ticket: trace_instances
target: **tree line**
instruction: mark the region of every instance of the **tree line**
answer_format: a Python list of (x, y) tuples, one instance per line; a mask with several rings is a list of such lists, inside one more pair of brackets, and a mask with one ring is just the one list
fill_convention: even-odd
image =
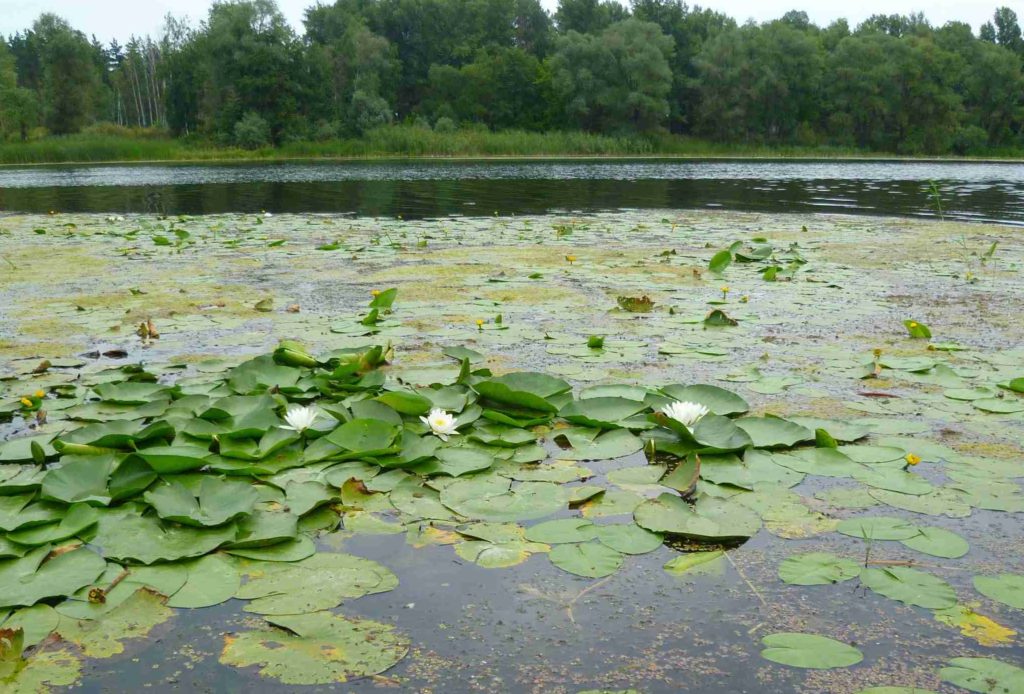
[(194, 26), (169, 16), (160, 37), (132, 37), (127, 44), (100, 44), (53, 14), (44, 14), (29, 28), (0, 41), (0, 139), (26, 139), (42, 132), (58, 135), (117, 126), (168, 131), (173, 135), (248, 147), (355, 136), (392, 122), (407, 122), (442, 131), (463, 127), (538, 131), (564, 129), (613, 134), (679, 133), (720, 142), (810, 146), (829, 145), (899, 153), (972, 153), (1024, 147), (1024, 42), (1016, 14), (1004, 6), (976, 33), (962, 21), (932, 26), (923, 15), (877, 15), (852, 28), (844, 19), (820, 28), (796, 10), (770, 22), (740, 24), (724, 14), (675, 0), (633, 0), (628, 8), (611, 0), (562, 0), (552, 15), (536, 0), (343, 0), (306, 9), (302, 36), (290, 27), (273, 0), (215, 1), (205, 20)]

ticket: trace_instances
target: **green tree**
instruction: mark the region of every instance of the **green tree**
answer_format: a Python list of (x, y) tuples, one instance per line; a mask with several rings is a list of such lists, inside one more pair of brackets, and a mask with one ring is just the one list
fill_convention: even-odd
[(970, 123), (982, 129), (986, 134), (988, 144), (994, 146), (1011, 144), (1017, 136), (1024, 114), (1024, 76), (1019, 58), (1009, 49), (983, 42), (977, 42), (972, 58), (967, 63), (963, 81), (963, 98)]
[(18, 86), (17, 73), (15, 67), (15, 58), (4, 42), (0, 40), (0, 139), (7, 139), (17, 137), (23, 140), (27, 139), (28, 131), (36, 122), (38, 107), (34, 93), (29, 89)]
[(550, 62), (553, 89), (568, 124), (588, 130), (610, 132), (646, 132), (656, 130), (665, 123), (669, 114), (668, 96), (672, 86), (671, 61), (674, 41), (655, 24), (634, 19), (630, 19), (611, 25), (598, 35), (587, 35), (572, 31), (559, 40), (558, 47)]
[(573, 31), (585, 34), (597, 34), (617, 22), (622, 21), (627, 18), (628, 14), (623, 6), (614, 0), (559, 0), (554, 17), (559, 30), (563, 33)]
[(437, 65), (431, 67), (429, 96), (425, 102), (426, 111), (436, 117), (448, 117), (462, 122), (471, 121), (483, 123), (492, 129), (515, 128), (537, 130), (547, 126), (550, 83), (545, 66), (534, 56), (520, 48), (492, 48), (480, 52), (475, 61), (460, 68)]
[(958, 126), (961, 110), (960, 99), (952, 87), (955, 78), (954, 57), (929, 38), (910, 37), (901, 39), (883, 33), (869, 33), (843, 39), (831, 57), (826, 84), (830, 131), (837, 142), (883, 151), (914, 153), (939, 153), (948, 151)]
[(734, 29), (736, 25), (732, 19), (723, 14), (699, 7), (691, 8), (681, 0), (633, 0), (632, 11), (634, 18), (658, 24), (662, 31), (674, 39), (674, 50), (670, 65), (674, 77), (670, 99), (670, 126), (673, 131), (691, 132), (697, 117), (698, 103), (700, 98), (697, 81), (698, 76), (695, 60), (707, 41), (723, 31)]
[(35, 23), (32, 30), (40, 56), (41, 76), (39, 95), (46, 127), (54, 134), (74, 133), (95, 120), (96, 112), (101, 103), (101, 89), (100, 70), (95, 61), (92, 46), (82, 33), (74, 30), (63, 19), (51, 14), (43, 14)]
[(1024, 41), (1016, 13), (1008, 7), (1000, 7), (995, 11), (994, 18), (996, 42), (1001, 46), (1019, 54), (1024, 53)]
[(699, 131), (712, 137), (729, 140), (787, 142), (796, 140), (799, 133), (805, 140), (818, 118), (825, 54), (819, 38), (784, 22), (773, 22), (763, 26), (749, 25), (721, 34), (707, 44), (697, 59), (701, 89)]
[(308, 84), (301, 44), (272, 0), (240, 0), (229, 2), (216, 2), (210, 9), (208, 18), (196, 40), (203, 80), (199, 105), (199, 122), (210, 133), (230, 134), (244, 114), (253, 112), (268, 122), (273, 143), (278, 143), (290, 135), (302, 134), (307, 103), (304, 98)]

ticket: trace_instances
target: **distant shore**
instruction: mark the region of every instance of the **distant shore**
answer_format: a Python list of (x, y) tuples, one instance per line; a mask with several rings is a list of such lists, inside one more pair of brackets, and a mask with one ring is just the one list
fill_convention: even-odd
[(758, 159), (953, 161), (1016, 163), (1024, 161), (1024, 151), (987, 152), (982, 156), (960, 157), (954, 155), (914, 156), (827, 146), (783, 147), (749, 144), (725, 144), (676, 135), (618, 137), (566, 131), (545, 132), (465, 130), (438, 132), (426, 128), (402, 125), (378, 128), (357, 139), (288, 142), (278, 147), (247, 149), (198, 140), (85, 133), (59, 137), (46, 137), (26, 142), (0, 143), (0, 166), (65, 164), (170, 163), (319, 160), (352, 160), (416, 159), (473, 160), (593, 158)]

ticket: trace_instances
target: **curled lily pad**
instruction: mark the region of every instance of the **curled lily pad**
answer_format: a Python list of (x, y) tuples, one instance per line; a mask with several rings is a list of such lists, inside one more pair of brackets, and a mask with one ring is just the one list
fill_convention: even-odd
[(226, 480), (204, 475), (196, 496), (182, 484), (175, 482), (162, 484), (145, 493), (144, 498), (156, 511), (161, 518), (191, 526), (217, 526), (250, 514), (259, 495), (249, 482)]
[(730, 391), (716, 386), (699, 384), (686, 386), (678, 385), (672, 385), (662, 388), (663, 393), (674, 400), (682, 402), (693, 402), (706, 406), (710, 412), (719, 415), (743, 414), (749, 410), (749, 405), (742, 397)]
[(666, 493), (642, 503), (635, 509), (634, 516), (638, 525), (652, 532), (675, 534), (702, 541), (723, 542), (744, 540), (752, 536), (761, 526), (761, 520), (755, 513), (746, 507), (728, 500), (702, 497), (692, 506), (678, 496)]
[(726, 558), (724, 551), (720, 550), (689, 552), (674, 558), (665, 564), (663, 568), (667, 572), (675, 576), (699, 575), (713, 571), (719, 571)]
[(153, 516), (139, 514), (138, 510), (126, 507), (113, 510), (108, 510), (100, 514), (96, 532), (91, 542), (99, 548), (105, 557), (119, 560), (148, 564), (160, 561), (170, 561), (204, 555), (237, 538), (237, 528), (233, 523), (207, 528), (192, 527), (165, 523)]
[(768, 417), (745, 417), (736, 420), (736, 425), (749, 435), (755, 447), (760, 448), (789, 448), (801, 442), (813, 440), (815, 432), (800, 425), (778, 417), (766, 416)]
[(559, 410), (549, 399), (568, 392), (572, 387), (563, 380), (540, 373), (528, 372), (518, 372), (476, 383), (472, 386), (480, 395), (488, 400), (507, 406), (518, 407), (545, 413), (554, 413)]

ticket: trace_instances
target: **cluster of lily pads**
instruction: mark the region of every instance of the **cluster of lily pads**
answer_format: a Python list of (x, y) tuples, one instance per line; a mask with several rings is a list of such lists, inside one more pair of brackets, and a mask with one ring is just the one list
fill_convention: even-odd
[[(314, 537), (340, 526), (351, 532), (404, 532), (424, 543), (451, 544), (459, 557), (487, 568), (512, 566), (538, 554), (570, 574), (597, 579), (615, 573), (630, 555), (652, 552), (667, 542), (682, 552), (665, 567), (680, 574), (723, 557), (723, 551), (766, 529), (785, 538), (831, 530), (870, 541), (897, 541), (926, 555), (954, 559), (967, 553), (966, 541), (947, 530), (880, 515), (838, 521), (810, 509), (791, 489), (809, 476), (858, 480), (867, 490), (828, 489), (819, 495), (837, 508), (877, 505), (963, 517), (973, 509), (1024, 511), (1015, 466), (991, 460), (965, 460), (935, 443), (896, 437), (863, 443), (872, 430), (855, 424), (805, 417), (753, 416), (743, 397), (712, 385), (597, 385), (575, 392), (567, 381), (543, 373), (517, 372), (496, 376), (479, 365), (484, 355), (462, 346), (444, 350), (458, 366), (448, 378), (427, 379), (390, 373), (391, 344), (349, 347), (314, 355), (297, 343), (283, 342), (273, 353), (249, 360), (216, 377), (162, 381), (139, 366), (114, 369), (87, 383), (88, 398), (62, 409), (62, 420), (0, 444), (0, 634), (0, 681), (15, 682), (32, 667), (22, 652), (56, 633), (89, 651), (91, 625), (144, 611), (155, 623), (167, 608), (202, 608), (237, 597), (267, 625), (229, 638), (221, 661), (237, 666), (260, 664), (264, 673), (292, 683), (332, 682), (384, 671), (404, 657), (409, 641), (386, 625), (331, 613), (343, 602), (396, 587), (396, 575), (376, 561), (317, 549)], [(934, 611), (959, 610), (956, 592), (941, 579), (912, 566), (873, 565), (863, 558), (816, 553), (788, 557), (778, 569), (781, 580), (798, 586), (855, 579), (880, 595)], [(835, 667), (860, 661), (858, 649), (812, 634), (775, 634), (765, 638), (764, 658), (802, 667)], [(979, 593), (1024, 610), (1024, 578), (1005, 574), (975, 578)], [(375, 296), (368, 314), (336, 326), (337, 333), (374, 332), (390, 324), (394, 289)], [(1005, 682), (1023, 676), (1010, 665), (987, 660), (951, 666), (975, 672), (946, 678), (970, 689), (971, 677)], [(29, 394), (10, 407), (28, 423), (61, 398), (61, 389)], [(920, 461), (946, 461), (951, 484), (939, 488), (914, 470)], [(587, 483), (595, 474), (586, 461), (626, 460), (605, 474), (614, 489)], [(914, 367), (876, 356), (870, 369)], [(325, 656), (303, 656), (319, 644), (335, 647)]]

